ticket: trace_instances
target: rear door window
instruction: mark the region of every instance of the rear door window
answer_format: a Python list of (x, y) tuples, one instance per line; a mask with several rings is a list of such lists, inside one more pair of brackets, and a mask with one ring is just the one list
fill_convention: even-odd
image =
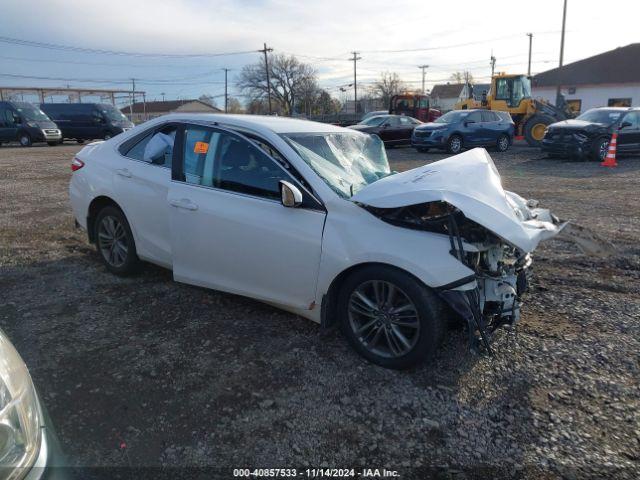
[(481, 114), (483, 123), (484, 122), (493, 122), (498, 121), (496, 114), (490, 111), (483, 111)]
[(177, 125), (169, 125), (158, 129), (154, 129), (123, 153), (128, 158), (171, 168), (171, 162), (174, 142), (177, 130)]

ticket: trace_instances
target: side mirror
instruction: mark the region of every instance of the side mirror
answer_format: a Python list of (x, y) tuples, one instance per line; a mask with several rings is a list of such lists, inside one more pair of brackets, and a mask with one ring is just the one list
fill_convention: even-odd
[(620, 129), (624, 129), (624, 128), (632, 126), (632, 124), (631, 123), (627, 121), (623, 121), (620, 126)]
[(465, 127), (469, 126), (471, 124), (475, 124), (476, 122), (472, 120), (469, 120), (464, 122)]
[(18, 115), (14, 114), (13, 117), (14, 124), (19, 125), (23, 123), (22, 118)]
[(289, 182), (284, 180), (280, 180), (279, 183), (280, 186), (281, 200), (282, 205), (286, 207), (293, 208), (300, 206), (302, 202), (303, 197), (301, 192), (296, 186)]

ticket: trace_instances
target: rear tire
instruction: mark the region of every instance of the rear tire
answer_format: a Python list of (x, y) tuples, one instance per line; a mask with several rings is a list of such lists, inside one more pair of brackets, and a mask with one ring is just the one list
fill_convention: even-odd
[(523, 134), (528, 144), (533, 147), (540, 147), (544, 135), (544, 131), (548, 125), (555, 122), (554, 118), (548, 115), (542, 114), (533, 114), (526, 122), (523, 127)]
[(21, 133), (18, 138), (19, 144), (23, 147), (28, 147), (32, 146), (32, 140), (29, 134), (27, 133)]
[(446, 322), (443, 305), (440, 299), (429, 289), (409, 274), (393, 267), (381, 265), (370, 265), (362, 268), (349, 275), (341, 287), (338, 297), (338, 311), (341, 328), (350, 345), (363, 357), (374, 364), (387, 368), (398, 369), (410, 368), (424, 361), (432, 356), (441, 342)]
[(125, 216), (121, 210), (113, 206), (107, 206), (98, 212), (95, 222), (95, 230), (94, 237), (96, 240), (96, 247), (102, 261), (110, 272), (119, 275), (127, 275), (133, 273), (137, 268), (139, 264), (134, 238), (127, 220)]
[(447, 143), (447, 151), (452, 154), (457, 154), (461, 152), (463, 148), (463, 138), (459, 135), (455, 134), (450, 137)]
[(499, 152), (503, 152), (507, 151), (510, 145), (510, 140), (508, 135), (504, 134), (503, 134), (498, 137), (496, 144), (496, 150)]

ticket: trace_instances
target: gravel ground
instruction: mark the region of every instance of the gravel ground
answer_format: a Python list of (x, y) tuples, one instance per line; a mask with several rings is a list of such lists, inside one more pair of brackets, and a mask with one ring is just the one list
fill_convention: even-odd
[[(22, 354), (52, 418), (72, 466), (215, 466), (221, 478), (230, 478), (233, 467), (386, 467), (400, 471), (401, 478), (496, 478), (637, 478), (640, 474), (640, 246), (640, 158), (621, 158), (617, 169), (604, 169), (597, 164), (544, 159), (537, 150), (517, 145), (505, 154), (492, 153), (506, 187), (530, 198), (537, 198), (561, 217), (587, 227), (614, 243), (617, 254), (607, 258), (590, 258), (562, 239), (545, 243), (536, 253), (534, 281), (516, 334), (504, 332), (496, 337), (494, 358), (470, 354), (463, 331), (452, 329), (434, 362), (409, 372), (390, 371), (365, 363), (335, 330), (324, 334), (313, 323), (248, 299), (171, 282), (171, 272), (149, 265), (134, 278), (121, 279), (106, 272), (84, 234), (74, 228), (67, 195), (70, 159), (80, 147), (68, 144), (60, 147), (0, 148), (0, 323)], [(392, 168), (403, 171), (443, 157), (402, 148), (389, 150)]]

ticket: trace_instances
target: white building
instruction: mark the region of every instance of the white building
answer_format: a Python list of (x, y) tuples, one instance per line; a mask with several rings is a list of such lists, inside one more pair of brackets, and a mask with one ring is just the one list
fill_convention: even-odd
[(121, 108), (121, 112), (129, 118), (133, 122), (137, 124), (156, 117), (167, 114), (177, 112), (218, 113), (223, 113), (220, 109), (210, 105), (197, 99), (189, 99), (185, 100), (156, 101), (144, 102), (138, 102), (128, 106)]
[(543, 98), (555, 105), (557, 84), (561, 83), (561, 92), (574, 111), (583, 112), (591, 108), (607, 106), (640, 106), (640, 43), (635, 43), (579, 61), (565, 65), (560, 69), (556, 68), (539, 74), (533, 77), (533, 98)]
[(431, 99), (431, 106), (444, 112), (446, 112), (454, 109), (455, 105), (460, 101), (467, 98), (467, 92), (466, 85), (462, 83), (454, 84), (446, 83), (448, 84), (436, 84), (431, 91), (430, 97)]

